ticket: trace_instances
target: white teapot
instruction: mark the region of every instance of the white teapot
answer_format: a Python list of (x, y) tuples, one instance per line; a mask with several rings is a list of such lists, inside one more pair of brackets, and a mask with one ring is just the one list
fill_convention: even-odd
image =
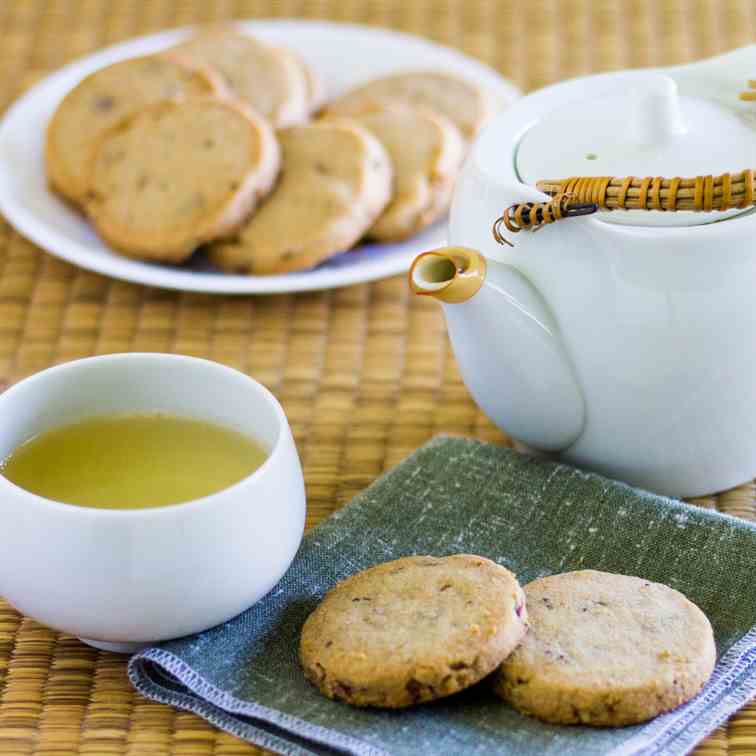
[(508, 206), (524, 202), (548, 202), (550, 198), (534, 188), (537, 181), (575, 176), (702, 176), (756, 167), (756, 104), (739, 99), (749, 77), (756, 76), (756, 45), (720, 57), (687, 66), (590, 76), (551, 86), (519, 100), (486, 127), (474, 145), (457, 185), (451, 212), (448, 247), (418, 256), (409, 274), (415, 293), (434, 297), (443, 305), (452, 344), (466, 386), (485, 413), (510, 435), (535, 448), (559, 453), (565, 460), (667, 495), (694, 496), (730, 488), (756, 476), (756, 212), (744, 207), (721, 212), (618, 210), (568, 219), (510, 237), (513, 248), (497, 242), (491, 226)]

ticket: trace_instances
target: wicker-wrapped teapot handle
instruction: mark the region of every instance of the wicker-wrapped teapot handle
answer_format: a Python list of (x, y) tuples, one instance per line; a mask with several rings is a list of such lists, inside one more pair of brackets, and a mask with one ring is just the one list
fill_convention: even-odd
[(537, 182), (537, 188), (552, 197), (551, 201), (540, 203), (522, 203), (510, 206), (494, 223), (493, 234), (497, 242), (512, 245), (502, 234), (502, 225), (513, 234), (525, 229), (535, 230), (564, 218), (594, 213), (600, 210), (692, 211), (697, 212), (724, 211), (736, 208), (746, 208), (756, 203), (756, 193), (754, 189), (754, 169), (747, 169), (740, 172), (685, 178), (645, 177), (575, 177), (558, 180), (544, 180)]
[[(543, 180), (536, 183), (537, 188), (552, 197), (550, 201), (538, 203), (521, 203), (509, 206), (493, 225), (493, 236), (498, 243), (513, 246), (502, 233), (502, 226), (513, 234), (525, 229), (535, 231), (544, 226), (565, 218), (591, 214), (601, 210), (692, 211), (697, 212), (724, 211), (736, 208), (745, 208), (756, 204), (754, 188), (754, 169), (747, 169), (740, 172), (684, 178), (646, 177), (575, 177), (557, 180)], [(756, 80), (748, 80), (749, 90), (740, 93), (740, 99), (748, 101), (756, 101)]]
[(635, 177), (578, 177), (555, 181), (545, 180), (537, 182), (537, 188), (553, 197), (564, 195), (570, 197), (570, 203), (595, 204), (599, 209), (650, 210), (674, 211), (681, 210), (705, 212), (716, 210), (722, 211), (750, 206), (754, 201), (754, 170), (748, 169), (738, 173), (728, 173), (717, 176), (698, 176), (693, 178)]

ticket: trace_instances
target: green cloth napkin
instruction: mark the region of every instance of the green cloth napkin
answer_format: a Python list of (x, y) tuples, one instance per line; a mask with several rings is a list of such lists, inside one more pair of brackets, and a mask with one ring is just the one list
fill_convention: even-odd
[[(269, 595), (238, 617), (200, 635), (161, 644), (135, 655), (128, 666), (132, 683), (145, 696), (193, 711), (233, 734), (282, 754), (348, 753), (361, 755), (500, 754), (563, 756), (602, 754), (683, 754), (756, 693), (756, 527), (740, 520), (647, 493), (569, 467), (524, 456), (493, 445), (453, 438), (435, 438), (306, 536), (291, 569)], [(322, 697), (304, 678), (297, 662), (298, 635), (306, 617), (335, 582), (371, 565), (411, 554), (441, 555), (464, 552), (482, 554), (513, 570), (523, 584), (543, 575), (584, 568), (636, 575), (677, 588), (700, 606), (713, 623), (720, 657), (716, 673), (703, 693), (689, 704), (646, 725), (616, 729), (551, 726), (519, 714), (493, 696), (486, 682), (441, 701), (401, 711), (360, 710)]]

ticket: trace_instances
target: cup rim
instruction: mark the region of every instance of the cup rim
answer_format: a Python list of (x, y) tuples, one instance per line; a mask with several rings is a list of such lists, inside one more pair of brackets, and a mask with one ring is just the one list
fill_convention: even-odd
[(210, 507), (224, 497), (266, 474), (277, 458), (281, 456), (284, 438), (289, 427), (288, 419), (279, 401), (269, 389), (246, 373), (216, 361), (187, 355), (157, 352), (128, 352), (92, 356), (64, 362), (39, 371), (17, 382), (0, 394), (0, 412), (4, 403), (13, 400), (13, 394), (23, 386), (48, 379), (54, 373), (82, 369), (96, 362), (124, 362), (136, 359), (160, 361), (169, 361), (191, 365), (203, 364), (229, 376), (247, 383), (254, 392), (272, 408), (277, 419), (279, 432), (275, 443), (262, 464), (242, 479), (212, 494), (182, 502), (154, 507), (144, 508), (109, 509), (72, 504), (41, 496), (13, 483), (0, 472), (0, 496), (5, 487), (27, 498), (32, 506), (80, 517), (105, 518), (147, 518), (177, 516), (189, 509)]

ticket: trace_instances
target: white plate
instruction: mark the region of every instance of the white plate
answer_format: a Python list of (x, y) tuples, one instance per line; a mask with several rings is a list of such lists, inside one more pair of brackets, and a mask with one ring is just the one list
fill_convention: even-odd
[[(136, 39), (106, 49), (71, 64), (36, 85), (10, 108), (0, 126), (0, 211), (19, 232), (50, 253), (86, 269), (123, 280), (170, 289), (231, 294), (293, 292), (342, 286), (393, 275), (407, 270), (413, 257), (419, 252), (445, 243), (445, 230), (443, 221), (402, 243), (361, 246), (309, 271), (262, 277), (226, 274), (215, 271), (199, 257), (188, 266), (181, 268), (132, 260), (113, 253), (96, 235), (84, 219), (61, 202), (47, 187), (43, 162), (44, 131), (51, 116), (63, 96), (85, 76), (99, 68), (125, 58), (151, 53), (175, 44), (190, 33), (188, 29), (178, 29)], [(506, 104), (520, 95), (516, 88), (488, 67), (453, 50), (410, 35), (354, 25), (292, 20), (242, 22), (246, 31), (272, 43), (294, 48), (324, 77), (330, 97), (371, 78), (404, 69), (434, 69), (455, 72), (484, 87)]]

